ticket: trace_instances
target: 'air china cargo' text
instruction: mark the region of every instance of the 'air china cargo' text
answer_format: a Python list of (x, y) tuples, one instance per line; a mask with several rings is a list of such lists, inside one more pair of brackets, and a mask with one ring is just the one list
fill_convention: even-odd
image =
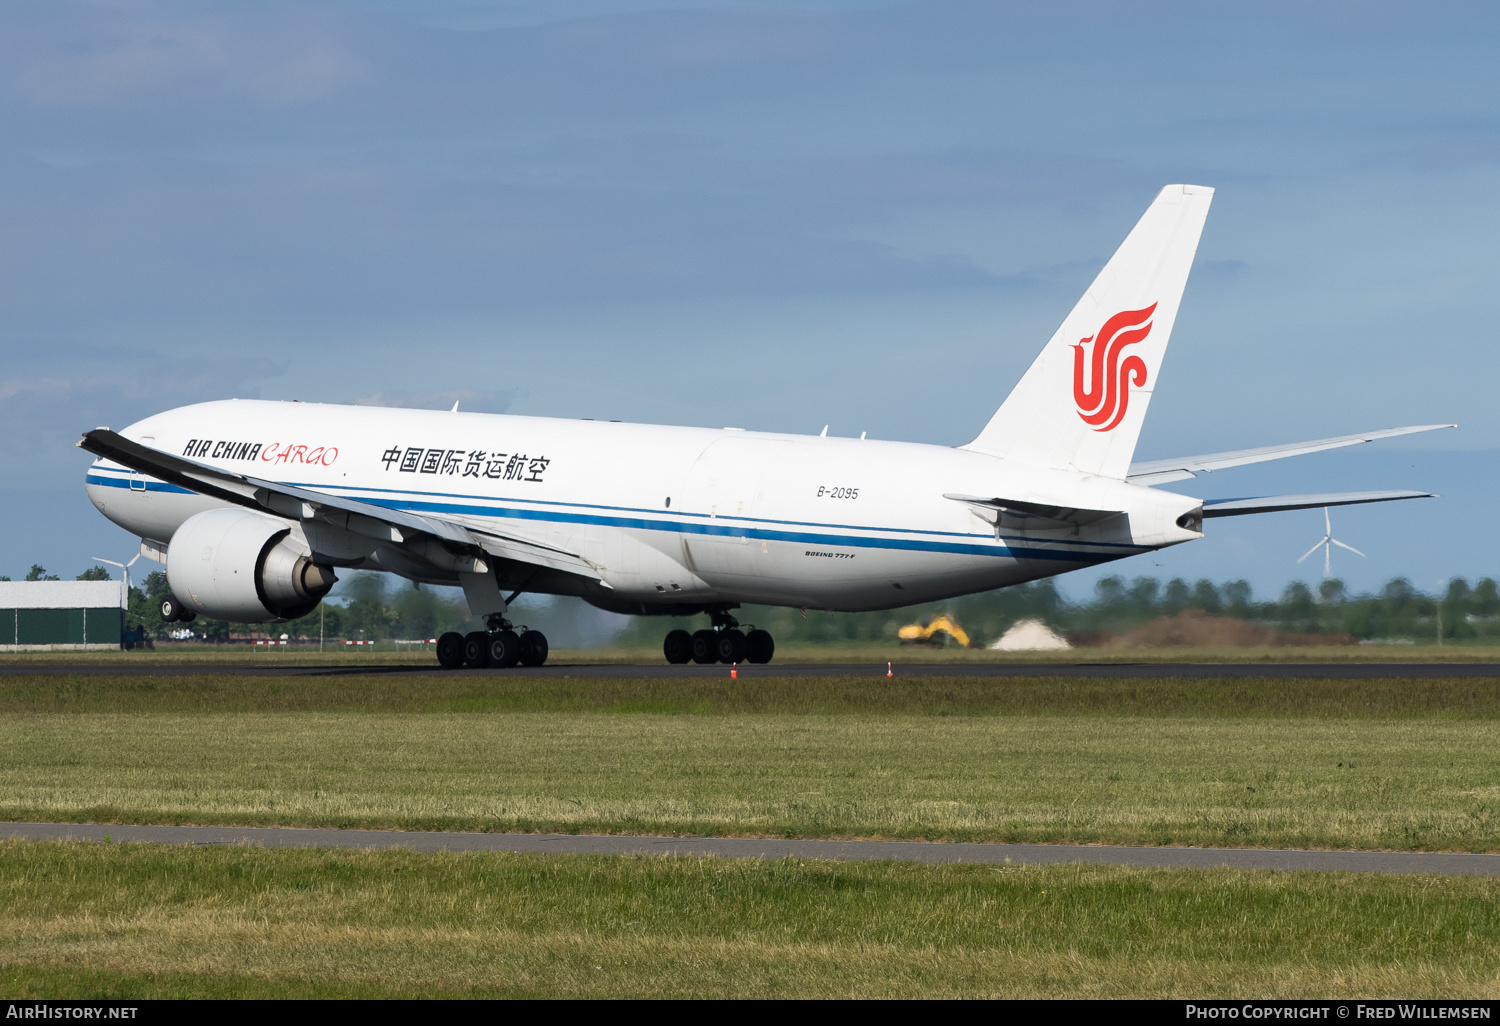
[(277, 464), (292, 464), (330, 466), (338, 459), (339, 451), (337, 447), (308, 445), (295, 443), (261, 443), (227, 440), (191, 439), (184, 448), (182, 455), (188, 458), (263, 462)]

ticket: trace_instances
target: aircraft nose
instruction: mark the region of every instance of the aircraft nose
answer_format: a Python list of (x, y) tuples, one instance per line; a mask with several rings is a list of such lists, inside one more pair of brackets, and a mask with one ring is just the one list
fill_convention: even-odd
[(106, 489), (99, 482), (95, 472), (99, 464), (99, 460), (90, 466), (85, 476), (85, 491), (90, 501), (103, 513), (106, 509), (107, 502)]

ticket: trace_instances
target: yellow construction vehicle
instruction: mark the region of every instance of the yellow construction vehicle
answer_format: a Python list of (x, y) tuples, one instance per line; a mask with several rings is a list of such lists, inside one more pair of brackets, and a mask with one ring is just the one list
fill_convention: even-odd
[(972, 647), (969, 637), (956, 618), (945, 612), (936, 616), (927, 625), (913, 624), (901, 627), (897, 633), (903, 645), (925, 645), (935, 647), (942, 647), (946, 641), (937, 635), (944, 633), (964, 647)]

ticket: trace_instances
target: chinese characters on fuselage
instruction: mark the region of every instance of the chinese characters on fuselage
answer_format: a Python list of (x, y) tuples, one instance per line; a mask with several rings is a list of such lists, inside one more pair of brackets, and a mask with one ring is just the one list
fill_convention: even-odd
[(524, 454), (471, 450), (393, 446), (384, 451), (381, 458), (387, 471), (394, 470), (401, 472), (541, 483), (551, 460), (545, 457)]

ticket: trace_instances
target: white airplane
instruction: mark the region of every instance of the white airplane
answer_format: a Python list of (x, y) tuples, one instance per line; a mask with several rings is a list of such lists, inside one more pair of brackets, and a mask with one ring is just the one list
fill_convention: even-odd
[(1422, 497), (1416, 490), (1202, 500), (1152, 487), (1216, 470), (1454, 425), (1427, 425), (1179, 459), (1130, 463), (1214, 191), (1201, 185), (1164, 188), (997, 412), (974, 440), (957, 448), (877, 440), (561, 419), (242, 400), (202, 403), (151, 416), (117, 433), (103, 427), (86, 433), (79, 445), (99, 457), (86, 474), (87, 495), (108, 519), (142, 538), (142, 552), (164, 563), (172, 595), (162, 603), (162, 618), (271, 622), (307, 615), (334, 585), (336, 568), (388, 571), (415, 581), (462, 586), (471, 611), (489, 630), (440, 638), (436, 656), (444, 667), (541, 665), (548, 642), (535, 630), (517, 634), (505, 614), (520, 593), (577, 596), (608, 611), (650, 615), (710, 614), (713, 629), (667, 634), (663, 650), (669, 662), (768, 662), (775, 644), (764, 630), (741, 631), (731, 612), (745, 602), (850, 612), (891, 608), (1013, 585), (1198, 539), (1207, 518)]

